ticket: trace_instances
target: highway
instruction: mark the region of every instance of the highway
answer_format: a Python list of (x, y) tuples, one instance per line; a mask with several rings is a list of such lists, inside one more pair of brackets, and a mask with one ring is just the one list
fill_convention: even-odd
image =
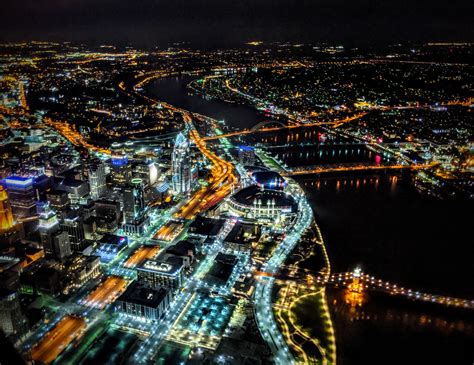
[(199, 213), (205, 210), (225, 198), (232, 190), (238, 180), (234, 168), (232, 164), (219, 157), (214, 153), (208, 149), (204, 140), (198, 133), (192, 124), (192, 119), (189, 113), (184, 113), (183, 118), (190, 128), (190, 137), (200, 151), (212, 164), (211, 172), (211, 176), (208, 181), (209, 185), (198, 190), (175, 214), (175, 218), (192, 219)]
[(145, 261), (146, 259), (150, 259), (156, 257), (160, 250), (160, 246), (142, 246), (133, 252), (133, 253), (127, 260), (124, 264), (123, 266), (127, 267), (128, 268), (133, 268), (139, 265)]
[(165, 224), (157, 231), (153, 237), (154, 240), (162, 241), (167, 242), (171, 242), (183, 231), (184, 225), (183, 223), (175, 221), (170, 221)]
[(272, 294), (273, 285), (275, 280), (273, 276), (277, 273), (289, 254), (298, 243), (303, 233), (310, 225), (313, 219), (312, 209), (304, 197), (300, 197), (298, 204), (298, 216), (296, 221), (278, 247), (273, 251), (272, 255), (266, 263), (262, 266), (261, 271), (266, 273), (258, 277), (254, 297), (255, 313), (258, 326), (262, 336), (270, 348), (274, 357), (274, 361), (278, 364), (293, 364), (295, 360), (285, 340), (280, 332), (273, 313)]
[(86, 140), (77, 130), (75, 125), (72, 125), (66, 122), (55, 121), (50, 118), (44, 118), (43, 120), (45, 124), (53, 128), (71, 143), (75, 146), (84, 148), (92, 151), (110, 155), (111, 151), (107, 149), (95, 146), (88, 142)]
[(83, 304), (90, 307), (99, 309), (103, 309), (109, 304), (115, 301), (125, 290), (128, 284), (127, 280), (123, 279), (122, 277), (116, 276), (109, 276), (86, 298), (84, 299)]
[(67, 315), (55, 326), (47, 333), (39, 343), (32, 348), (31, 355), (33, 360), (41, 363), (48, 364), (55, 360), (60, 353), (73, 341), (81, 336), (86, 327), (86, 323), (84, 319), (80, 317), (69, 315)]

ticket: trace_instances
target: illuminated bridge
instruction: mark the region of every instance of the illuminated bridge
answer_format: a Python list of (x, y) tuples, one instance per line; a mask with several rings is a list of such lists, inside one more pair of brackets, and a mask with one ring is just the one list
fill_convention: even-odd
[(319, 276), (316, 280), (318, 283), (332, 285), (338, 287), (344, 287), (356, 293), (361, 293), (365, 291), (376, 291), (386, 293), (390, 295), (402, 297), (413, 300), (418, 301), (433, 303), (445, 306), (468, 309), (474, 309), (474, 300), (465, 299), (427, 293), (405, 288), (396, 284), (376, 278), (357, 269), (352, 272), (337, 273), (333, 274), (328, 277), (323, 277)]
[[(285, 129), (289, 129), (311, 127), (319, 126), (328, 125), (332, 126), (336, 128), (346, 123), (353, 121), (362, 117), (368, 113), (360, 113), (338, 120), (321, 122), (315, 122), (305, 123), (297, 122), (294, 124), (286, 125), (280, 122), (276, 121), (265, 121), (260, 123), (256, 125), (251, 129), (246, 129), (228, 133), (217, 135), (205, 137), (201, 138), (204, 140), (212, 140), (231, 137), (263, 132), (270, 132), (277, 131)], [(268, 126), (271, 124), (278, 124), (278, 126)]]
[(254, 132), (261, 129), (265, 126), (273, 124), (277, 124), (281, 127), (283, 128), (287, 128), (289, 126), (279, 121), (267, 120), (259, 123), (252, 127), (249, 132)]
[(292, 170), (285, 169), (287, 171), (280, 173), (284, 176), (290, 176), (312, 174), (316, 174), (336, 172), (364, 171), (369, 170), (395, 170), (408, 169), (415, 170), (422, 169), (426, 169), (433, 168), (435, 164), (406, 165), (399, 164), (387, 165), (358, 164), (342, 164), (328, 165), (308, 166), (296, 168)]

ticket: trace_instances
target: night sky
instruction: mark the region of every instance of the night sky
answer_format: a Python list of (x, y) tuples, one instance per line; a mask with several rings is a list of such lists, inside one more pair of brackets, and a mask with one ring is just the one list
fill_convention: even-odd
[(129, 43), (151, 46), (170, 42), (183, 41), (206, 45), (228, 45), (251, 40), (313, 42), (336, 42), (362, 44), (378, 42), (415, 41), (474, 41), (474, 0), (450, 1), (400, 0), (224, 0), (65, 0), (1, 0), (2, 8), (0, 18), (0, 40), (31, 40), (84, 41), (96, 43)]

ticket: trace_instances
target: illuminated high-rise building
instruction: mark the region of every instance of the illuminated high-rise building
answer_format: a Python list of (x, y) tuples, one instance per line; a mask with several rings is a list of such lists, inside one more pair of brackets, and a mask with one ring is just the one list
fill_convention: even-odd
[(132, 170), (131, 165), (129, 162), (127, 153), (125, 151), (125, 146), (115, 141), (110, 147), (112, 153), (111, 158), (111, 168), (110, 173), (112, 182), (114, 187), (123, 187), (129, 184), (132, 177)]
[(173, 191), (177, 194), (185, 194), (191, 190), (191, 182), (192, 178), (191, 167), (191, 161), (189, 143), (186, 137), (181, 133), (179, 133), (176, 139), (172, 156), (172, 187)]
[(136, 178), (132, 179), (130, 184), (123, 189), (123, 194), (124, 230), (128, 233), (134, 234), (135, 233), (142, 234), (146, 225), (148, 224), (148, 220), (146, 216), (146, 208), (144, 196), (144, 188), (142, 179)]
[(55, 213), (51, 208), (48, 202), (41, 202), (38, 204), (39, 224), (38, 228), (40, 235), (42, 245), (47, 256), (53, 257), (60, 261), (64, 261), (65, 258), (71, 255), (71, 245), (68, 232), (61, 229), (60, 224)]
[(124, 188), (123, 193), (123, 209), (125, 221), (131, 222), (140, 217), (144, 214), (145, 206), (143, 187), (143, 183), (141, 179), (136, 178), (132, 180), (131, 184)]
[(78, 250), (80, 249), (81, 245), (85, 238), (85, 234), (83, 221), (82, 214), (77, 211), (69, 211), (63, 218), (61, 222), (60, 226), (63, 231), (67, 232), (69, 236), (69, 240), (73, 249)]
[(153, 161), (148, 163), (141, 163), (137, 164), (134, 168), (133, 175), (138, 178), (142, 179), (145, 188), (153, 185), (157, 182), (159, 175), (159, 171), (157, 166)]
[(132, 171), (131, 166), (129, 163), (127, 155), (118, 153), (112, 155), (112, 166), (111, 175), (114, 186), (122, 186), (120, 187), (126, 186), (130, 182), (132, 175)]
[(49, 202), (39, 202), (37, 206), (37, 210), (39, 215), (39, 223), (38, 230), (40, 235), (41, 243), (44, 249), (46, 255), (53, 256), (54, 254), (53, 240), (53, 236), (56, 232), (60, 231), (60, 225), (57, 217), (55, 212), (51, 208)]
[(65, 231), (60, 231), (53, 234), (53, 243), (54, 257), (58, 260), (62, 262), (68, 257), (72, 254), (71, 248), (71, 244), (70, 242), (68, 233)]
[(0, 288), (0, 328), (8, 335), (12, 335), (19, 337), (25, 334), (28, 330), (28, 323), (27, 318), (23, 315), (20, 304), (19, 296), (17, 292), (8, 290), (6, 289)]
[(14, 218), (22, 218), (29, 217), (35, 214), (36, 210), (36, 195), (34, 187), (34, 182), (32, 177), (10, 176), (4, 180), (8, 194)]
[(99, 160), (94, 160), (89, 167), (88, 176), (90, 188), (90, 195), (92, 199), (96, 200), (102, 197), (105, 193), (107, 189), (106, 182), (106, 176), (105, 165)]
[(11, 207), (6, 190), (0, 185), (0, 232), (5, 232), (11, 230), (14, 226), (12, 210)]
[(71, 208), (71, 203), (68, 192), (64, 191), (50, 189), (46, 194), (46, 199), (50, 204), (51, 208), (55, 210), (58, 215), (62, 216), (66, 214)]

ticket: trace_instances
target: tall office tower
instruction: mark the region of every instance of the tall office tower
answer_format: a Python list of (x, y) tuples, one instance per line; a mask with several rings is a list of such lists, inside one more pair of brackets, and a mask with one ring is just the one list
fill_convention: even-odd
[(156, 183), (158, 179), (159, 175), (159, 171), (157, 165), (153, 162), (145, 163), (140, 163), (135, 166), (133, 173), (134, 177), (143, 179), (144, 187), (150, 186)]
[(100, 160), (96, 159), (97, 160), (92, 161), (89, 167), (88, 176), (89, 177), (90, 193), (92, 199), (96, 200), (105, 195), (107, 189), (106, 182), (106, 175), (105, 166)]
[(140, 179), (136, 178), (131, 180), (131, 183), (123, 189), (123, 194), (124, 230), (128, 233), (143, 233), (144, 230), (149, 221), (146, 215), (143, 181)]
[(40, 217), (39, 222), (38, 230), (40, 234), (41, 243), (44, 249), (46, 256), (53, 257), (62, 262), (67, 257), (71, 255), (71, 244), (69, 239), (69, 235), (67, 231), (62, 230), (56, 215), (51, 209), (48, 202), (42, 202), (38, 204), (38, 212)]
[(59, 231), (52, 234), (53, 242), (54, 257), (58, 260), (62, 262), (68, 257), (72, 254), (71, 248), (71, 244), (70, 242), (68, 233), (65, 231)]
[(191, 161), (189, 143), (185, 136), (181, 133), (179, 133), (176, 139), (172, 156), (172, 187), (173, 191), (177, 194), (183, 194), (189, 192), (191, 189), (191, 182), (192, 178), (191, 171)]
[(111, 160), (112, 164), (111, 175), (114, 186), (123, 187), (127, 185), (130, 181), (132, 177), (132, 170), (127, 155), (123, 150), (123, 146), (118, 143), (113, 143), (111, 146), (112, 156)]
[(130, 185), (123, 189), (124, 217), (126, 222), (132, 222), (137, 219), (144, 215), (145, 209), (144, 193), (143, 188), (143, 183), (141, 179), (136, 178), (132, 180)]
[(94, 203), (95, 207), (95, 216), (102, 218), (106, 218), (118, 222), (122, 214), (119, 201), (100, 199)]
[(6, 335), (12, 335), (19, 337), (25, 334), (28, 330), (28, 322), (26, 318), (23, 314), (21, 310), (20, 304), (19, 297), (17, 292), (6, 289), (0, 288), (0, 328), (4, 331)]
[(50, 204), (51, 208), (53, 209), (61, 216), (65, 215), (71, 208), (71, 203), (68, 192), (64, 191), (56, 190), (51, 190), (46, 193), (46, 199)]
[(0, 185), (0, 232), (6, 232), (10, 230), (14, 227), (13, 217), (11, 205), (6, 190)]
[(76, 211), (69, 211), (64, 217), (60, 225), (61, 229), (68, 234), (71, 245), (74, 250), (80, 250), (83, 242), (85, 238), (85, 234), (83, 221), (82, 216)]
[(44, 249), (46, 255), (50, 256), (54, 256), (53, 236), (56, 232), (60, 231), (60, 225), (55, 212), (51, 208), (49, 202), (39, 202), (37, 206), (37, 210), (39, 215), (39, 223), (38, 230), (40, 235), (41, 243)]
[(35, 214), (36, 210), (36, 197), (33, 178), (29, 177), (27, 178), (19, 176), (11, 176), (4, 179), (14, 218), (20, 218), (29, 217)]

